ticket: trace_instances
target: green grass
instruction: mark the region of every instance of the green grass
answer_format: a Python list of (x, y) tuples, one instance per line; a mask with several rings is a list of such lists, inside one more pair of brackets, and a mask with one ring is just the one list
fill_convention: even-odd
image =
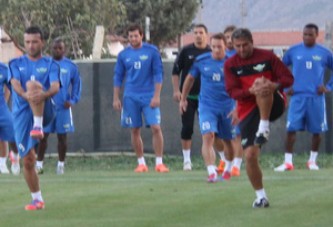
[(206, 184), (206, 172), (200, 157), (194, 157), (195, 170), (191, 172), (182, 172), (181, 167), (181, 159), (177, 157), (166, 157), (165, 162), (171, 167), (171, 172), (167, 174), (158, 174), (153, 171), (153, 159), (147, 159), (148, 163), (151, 168), (150, 172), (145, 174), (136, 174), (132, 172), (136, 162), (134, 157), (84, 157), (78, 158), (68, 157), (65, 175), (58, 177), (55, 173), (55, 158), (47, 158), (45, 164), (45, 173), (40, 176), (40, 180), (43, 196), (46, 202), (46, 210), (31, 212), (24, 211), (23, 206), (30, 201), (30, 196), (22, 174), (17, 177), (9, 175), (0, 175), (0, 226), (95, 226), (148, 227), (225, 226), (332, 226), (333, 177), (332, 172), (332, 157), (323, 155), (319, 161), (325, 167), (318, 171), (309, 171), (303, 168), (306, 157), (301, 155), (294, 158), (299, 159), (299, 165), (295, 171), (283, 173), (274, 173), (270, 165), (280, 164), (283, 158), (272, 155), (263, 155), (262, 160), (265, 188), (270, 200), (271, 207), (267, 209), (256, 209), (250, 208), (255, 196), (243, 168), (241, 177), (232, 179), (228, 182), (220, 182), (213, 184)]

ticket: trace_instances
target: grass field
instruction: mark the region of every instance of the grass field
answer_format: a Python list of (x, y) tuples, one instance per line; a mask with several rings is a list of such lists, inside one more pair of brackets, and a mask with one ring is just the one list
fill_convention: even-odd
[(0, 226), (36, 226), (97, 226), (146, 227), (228, 226), (332, 226), (333, 186), (332, 158), (328, 156), (320, 162), (325, 163), (324, 168), (317, 172), (309, 171), (304, 168), (299, 168), (292, 172), (276, 173), (268, 166), (279, 160), (264, 157), (264, 183), (271, 205), (269, 209), (255, 209), (251, 208), (255, 195), (250, 185), (243, 168), (241, 177), (213, 184), (206, 184), (206, 172), (202, 165), (201, 157), (194, 161), (196, 170), (189, 172), (182, 172), (179, 158), (166, 158), (166, 162), (170, 163), (171, 172), (166, 174), (158, 174), (152, 171), (153, 159), (148, 161), (151, 168), (150, 173), (136, 174), (132, 170), (135, 166), (135, 157), (120, 157), (86, 158), (68, 158), (66, 174), (58, 177), (55, 173), (55, 159), (47, 158), (45, 172), (40, 178), (43, 195), (46, 202), (46, 209), (41, 211), (33, 212), (24, 211), (23, 207), (31, 199), (22, 174), (17, 177), (10, 175), (0, 175)]

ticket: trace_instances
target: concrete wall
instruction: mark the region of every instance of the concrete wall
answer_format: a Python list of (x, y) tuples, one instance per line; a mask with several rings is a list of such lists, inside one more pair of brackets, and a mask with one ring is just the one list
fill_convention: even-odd
[[(114, 61), (108, 60), (109, 61), (89, 62), (77, 62), (81, 73), (83, 83), (81, 100), (73, 109), (73, 114), (76, 131), (74, 134), (70, 134), (68, 140), (69, 143), (68, 152), (109, 152), (132, 151), (130, 140), (130, 133), (128, 129), (124, 129), (120, 127), (120, 114), (112, 109), (113, 89), (113, 75)], [(164, 134), (165, 150), (165, 154), (181, 154), (180, 136), (181, 122), (178, 110), (178, 103), (174, 102), (172, 98), (172, 94), (171, 73), (173, 62), (169, 61), (164, 61), (164, 83), (161, 98), (161, 105), (162, 121), (161, 126)], [(284, 152), (285, 126), (285, 115), (272, 125), (271, 130), (271, 134), (269, 143), (263, 147), (263, 152)], [(298, 133), (297, 140), (295, 147), (295, 152), (310, 151), (311, 137), (308, 133)], [(153, 153), (152, 146), (150, 129), (142, 128), (142, 134), (146, 153)], [(196, 127), (193, 139), (193, 152), (200, 155), (201, 139), (198, 126), (196, 121)], [(332, 152), (331, 130), (323, 136), (321, 151)], [(327, 99), (328, 115), (329, 127), (332, 128), (332, 103), (330, 94)], [(56, 136), (50, 135), (49, 146), (47, 153), (56, 152)]]

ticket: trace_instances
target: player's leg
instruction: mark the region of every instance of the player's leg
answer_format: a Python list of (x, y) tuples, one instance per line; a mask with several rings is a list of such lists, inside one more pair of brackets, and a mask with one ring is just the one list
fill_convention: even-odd
[(243, 156), (244, 152), (241, 143), (241, 137), (240, 133), (236, 133), (236, 137), (232, 140), (232, 144), (234, 153), (234, 157), (232, 166), (231, 175), (234, 176), (240, 176), (240, 172), (241, 166), (243, 160)]
[(241, 121), (239, 125), (241, 132), (242, 140), (242, 144), (244, 151), (246, 166), (246, 171), (249, 179), (252, 186), (255, 191), (257, 197), (253, 204), (253, 207), (268, 207), (269, 205), (268, 201), (263, 185), (263, 179), (261, 170), (258, 158), (259, 158), (260, 148), (258, 145), (254, 145), (255, 135), (260, 118), (258, 107), (247, 115), (246, 118)]
[(320, 96), (312, 98), (308, 98), (307, 113), (307, 128), (310, 133), (312, 133), (312, 141), (310, 155), (309, 159), (307, 163), (307, 167), (311, 170), (319, 170), (319, 167), (316, 162), (318, 154), (321, 141), (321, 137), (320, 133), (322, 133), (326, 132), (328, 128), (327, 124), (326, 113), (325, 99), (324, 96)]
[(201, 152), (207, 169), (208, 175), (207, 182), (212, 183), (216, 182), (218, 178), (217, 179), (217, 175), (215, 163), (216, 158), (214, 149), (213, 148), (214, 141), (215, 137), (215, 133), (213, 132), (208, 132), (202, 135), (202, 148)]
[(36, 157), (35, 150), (33, 147), (23, 158), (23, 167), (24, 171), (23, 171), (25, 179), (31, 193), (32, 197), (32, 203), (25, 206), (26, 211), (27, 210), (34, 210), (43, 209), (44, 207), (44, 203), (40, 189), (38, 176), (35, 170), (35, 165)]
[[(44, 102), (37, 103), (35, 102), (29, 101), (29, 104), (33, 113), (34, 121), (33, 129), (31, 130), (30, 135), (32, 137), (36, 139), (40, 139), (43, 138), (43, 120), (44, 106)], [(29, 96), (33, 96), (43, 90), (43, 86), (37, 81), (31, 80), (29, 80), (26, 84), (27, 91)]]
[(9, 151), (9, 156), (11, 163), (11, 172), (15, 175), (19, 175), (20, 173), (20, 158), (19, 156), (17, 147), (15, 142), (7, 142), (9, 143), (10, 153)]
[(294, 169), (293, 162), (293, 148), (296, 141), (296, 135), (297, 131), (300, 131), (305, 129), (305, 124), (304, 124), (306, 117), (306, 102), (307, 104), (306, 98), (294, 96), (290, 97), (287, 119), (287, 123), (286, 128), (287, 130), (285, 142), (285, 147), (284, 162), (280, 165), (278, 167), (274, 168), (274, 171), (278, 172), (291, 171)]
[(193, 129), (194, 127), (195, 114), (197, 111), (198, 106), (198, 102), (197, 100), (187, 99), (188, 103), (188, 106), (186, 110), (181, 116), (182, 122), (181, 137), (181, 141), (183, 157), (183, 170), (188, 171), (192, 170), (191, 154), (192, 142)]
[(43, 174), (43, 162), (48, 145), (48, 141), (49, 133), (44, 133), (44, 137), (41, 139), (39, 144), (37, 148), (37, 155), (36, 170), (38, 174)]
[(0, 140), (0, 173), (3, 174), (8, 174), (10, 173), (7, 167), (7, 159), (8, 145), (6, 141), (4, 141)]
[(215, 150), (219, 155), (220, 159), (219, 164), (217, 168), (217, 170), (218, 174), (222, 174), (224, 170), (226, 160), (224, 150), (224, 145), (222, 140), (216, 136), (215, 137), (214, 142), (214, 146)]
[(64, 164), (66, 156), (67, 150), (67, 134), (65, 133), (63, 134), (57, 134), (58, 142), (58, 160), (59, 158), (57, 165), (57, 169), (56, 173), (59, 175), (65, 174), (64, 173)]

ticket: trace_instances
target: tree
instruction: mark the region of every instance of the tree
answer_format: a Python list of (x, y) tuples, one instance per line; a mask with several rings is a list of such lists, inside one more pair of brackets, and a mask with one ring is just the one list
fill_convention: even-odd
[(103, 25), (109, 31), (113, 31), (120, 21), (125, 20), (126, 12), (124, 5), (117, 0), (84, 0), (86, 1), (76, 0), (67, 1), (61, 0), (0, 0), (1, 13), (0, 18), (0, 23), (16, 45), (23, 50), (23, 33), (26, 28), (32, 25), (37, 25), (41, 27), (48, 38), (45, 53), (49, 52), (50, 43), (55, 38), (60, 36), (64, 39), (69, 49), (69, 54), (77, 57), (90, 55), (92, 51), (92, 44), (96, 25)]
[(126, 30), (124, 28), (130, 23), (137, 23), (145, 27), (145, 18), (146, 16), (150, 17), (151, 24), (150, 27), (150, 42), (160, 47), (176, 39), (177, 36), (185, 31), (190, 27), (195, 16), (200, 3), (196, 0), (188, 0), (184, 1), (174, 0), (119, 0), (125, 5), (127, 12), (127, 21), (118, 26), (118, 29)]

